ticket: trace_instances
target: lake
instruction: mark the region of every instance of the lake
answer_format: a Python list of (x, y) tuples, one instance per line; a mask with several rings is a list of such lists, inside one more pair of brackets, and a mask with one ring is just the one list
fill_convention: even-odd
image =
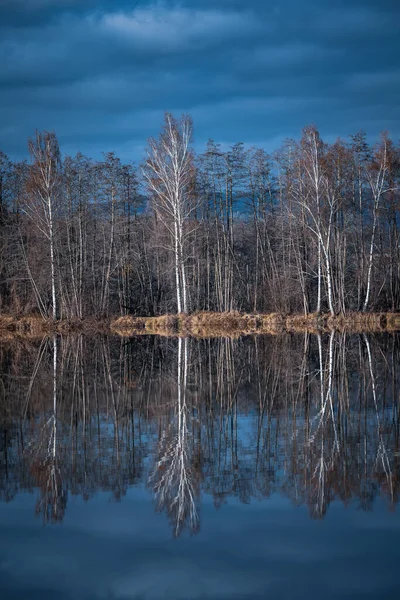
[(350, 335), (334, 333), (321, 335), (286, 335), (212, 339), (169, 338), (145, 336), (135, 338), (60, 336), (37, 342), (0, 342), (0, 599), (227, 599), (399, 598), (400, 518), (398, 507), (400, 464), (400, 335)]

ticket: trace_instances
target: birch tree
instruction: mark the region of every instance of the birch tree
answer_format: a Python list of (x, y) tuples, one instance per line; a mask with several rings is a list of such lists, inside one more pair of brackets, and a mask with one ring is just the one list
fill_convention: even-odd
[(28, 186), (28, 190), (24, 211), (47, 240), (49, 249), (52, 305), (52, 318), (56, 321), (58, 312), (57, 302), (55, 228), (56, 213), (60, 194), (61, 170), (60, 152), (57, 139), (54, 133), (46, 132), (36, 132), (35, 138), (29, 140), (28, 145), (32, 161)]
[(189, 116), (182, 115), (178, 122), (171, 114), (166, 112), (163, 129), (158, 139), (150, 138), (146, 162), (143, 168), (143, 174), (149, 189), (153, 196), (153, 205), (157, 216), (170, 235), (172, 250), (174, 259), (175, 285), (178, 312), (187, 312), (189, 303), (188, 298), (186, 264), (187, 260), (186, 251), (187, 232), (186, 227), (188, 221), (197, 208), (190, 199), (190, 192), (193, 181), (193, 160), (191, 148), (192, 130), (192, 122)]
[(331, 245), (333, 235), (334, 219), (338, 205), (338, 199), (335, 188), (329, 184), (329, 180), (323, 168), (323, 144), (315, 127), (307, 127), (304, 131), (302, 142), (302, 154), (301, 159), (307, 186), (294, 186), (292, 194), (304, 213), (306, 225), (315, 238), (317, 245), (317, 301), (316, 312), (321, 313), (323, 275), (324, 271), (327, 290), (327, 297), (330, 314), (335, 315), (334, 304), (334, 292), (332, 278), (332, 268)]
[(380, 143), (375, 153), (374, 158), (368, 170), (367, 175), (368, 181), (372, 195), (373, 203), (373, 212), (371, 237), (367, 262), (367, 281), (365, 298), (362, 309), (364, 313), (367, 309), (369, 304), (371, 287), (371, 279), (375, 250), (375, 243), (378, 221), (378, 214), (381, 201), (383, 195), (390, 190), (388, 182), (389, 160), (389, 156), (388, 147), (390, 143), (386, 134), (384, 134)]
[(302, 145), (305, 159), (304, 164), (311, 188), (312, 197), (315, 204), (315, 215), (311, 210), (308, 204), (304, 205), (312, 219), (314, 227), (313, 230), (317, 237), (318, 255), (318, 284), (317, 305), (316, 312), (321, 313), (322, 283), (322, 237), (320, 229), (321, 223), (321, 205), (324, 183), (323, 177), (320, 164), (321, 160), (322, 146), (318, 131), (313, 127), (309, 127), (304, 130)]

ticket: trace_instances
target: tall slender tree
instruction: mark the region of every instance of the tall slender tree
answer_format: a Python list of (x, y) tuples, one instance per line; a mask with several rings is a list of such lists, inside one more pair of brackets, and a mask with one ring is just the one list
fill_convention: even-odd
[(23, 210), (32, 220), (35, 225), (48, 241), (50, 264), (52, 310), (52, 319), (57, 319), (58, 310), (57, 301), (56, 260), (56, 221), (58, 205), (60, 199), (61, 165), (59, 145), (55, 133), (45, 131), (43, 132), (36, 132), (36, 136), (28, 141), (28, 145), (32, 161), (28, 182), (26, 201)]
[(147, 153), (147, 159), (143, 169), (143, 174), (153, 198), (153, 204), (156, 214), (170, 235), (174, 260), (176, 297), (178, 313), (187, 311), (189, 306), (186, 268), (187, 258), (186, 254), (187, 224), (190, 218), (194, 214), (196, 207), (191, 200), (191, 187), (193, 183), (194, 175), (193, 157), (191, 149), (192, 131), (192, 119), (183, 114), (178, 122), (171, 114), (166, 112), (163, 129), (158, 139), (150, 138)]

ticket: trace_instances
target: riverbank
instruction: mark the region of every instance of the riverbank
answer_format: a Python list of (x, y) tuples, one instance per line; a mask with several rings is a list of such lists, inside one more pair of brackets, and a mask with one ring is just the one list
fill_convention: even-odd
[(51, 336), (55, 334), (92, 334), (96, 333), (101, 334), (112, 334), (110, 327), (111, 323), (111, 319), (85, 319), (63, 320), (55, 321), (41, 317), (40, 315), (29, 315), (18, 317), (7, 315), (0, 315), (0, 340), (17, 339), (33, 340)]
[(354, 333), (379, 332), (389, 332), (400, 331), (400, 313), (350, 313), (346, 315), (312, 314), (283, 315), (278, 313), (260, 314), (245, 314), (233, 311), (224, 313), (200, 312), (190, 315), (181, 314), (147, 318), (141, 317), (124, 316), (112, 321), (109, 327), (113, 332), (123, 336), (146, 334), (191, 336), (204, 338), (211, 337), (238, 337), (242, 335), (267, 334), (276, 335), (285, 332), (300, 333), (304, 332), (317, 333), (328, 332), (333, 330)]
[(191, 315), (183, 314), (174, 315), (170, 314), (154, 317), (123, 316), (109, 319), (67, 320), (54, 321), (35, 315), (19, 317), (0, 315), (0, 340), (17, 338), (36, 339), (56, 334), (111, 334), (127, 337), (139, 335), (190, 336), (199, 338), (220, 337), (238, 337), (242, 335), (270, 334), (277, 335), (284, 332), (301, 333), (319, 333), (328, 332), (332, 330), (351, 333), (371, 333), (400, 331), (400, 313), (350, 313), (346, 315), (312, 314), (283, 315), (278, 313), (262, 314), (246, 314), (233, 311), (224, 313), (208, 312), (199, 312)]

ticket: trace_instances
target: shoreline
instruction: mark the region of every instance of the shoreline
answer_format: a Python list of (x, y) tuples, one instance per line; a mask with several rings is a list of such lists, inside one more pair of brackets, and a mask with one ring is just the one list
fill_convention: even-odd
[(260, 335), (264, 334), (277, 335), (284, 333), (323, 333), (334, 331), (352, 333), (380, 333), (400, 331), (400, 313), (381, 312), (377, 313), (367, 313), (355, 312), (344, 315), (316, 314), (317, 313), (305, 314), (283, 315), (278, 313), (260, 314), (248, 314), (235, 311), (221, 313), (204, 311), (191, 314), (167, 314), (155, 317), (124, 316), (101, 319), (93, 318), (55, 321), (36, 315), (18, 317), (9, 315), (0, 315), (0, 340), (27, 339), (38, 339), (56, 334), (117, 335), (123, 337), (132, 337), (138, 335), (156, 335), (204, 338), (217, 337), (238, 337), (246, 335)]

